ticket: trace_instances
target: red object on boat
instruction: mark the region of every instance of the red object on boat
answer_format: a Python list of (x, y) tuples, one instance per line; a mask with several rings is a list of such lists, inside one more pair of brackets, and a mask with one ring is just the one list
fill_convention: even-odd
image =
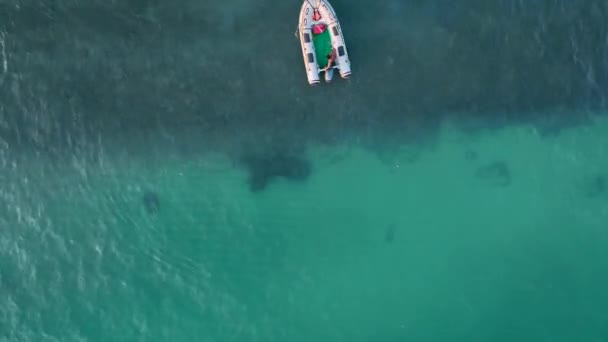
[(323, 24), (317, 24), (312, 27), (313, 34), (322, 34), (325, 29), (325, 25)]
[(318, 10), (315, 9), (313, 13), (312, 19), (313, 21), (317, 21), (321, 19), (321, 16)]

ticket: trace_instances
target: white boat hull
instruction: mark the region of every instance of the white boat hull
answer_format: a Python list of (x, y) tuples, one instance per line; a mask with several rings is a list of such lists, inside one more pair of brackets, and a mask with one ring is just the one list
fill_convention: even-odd
[[(300, 12), (298, 30), (298, 36), (300, 40), (306, 73), (309, 84), (314, 85), (320, 83), (320, 74), (322, 71), (318, 64), (312, 34), (312, 27), (314, 23), (321, 22), (325, 24), (331, 38), (331, 46), (336, 52), (336, 58), (332, 68), (337, 69), (341, 77), (345, 79), (349, 78), (351, 74), (351, 66), (347, 51), (343, 34), (337, 17), (333, 8), (327, 0), (304, 0)], [(313, 15), (315, 8), (321, 16), (321, 20), (313, 21)], [(330, 82), (333, 70), (328, 70), (329, 75), (325, 74), (325, 81)]]

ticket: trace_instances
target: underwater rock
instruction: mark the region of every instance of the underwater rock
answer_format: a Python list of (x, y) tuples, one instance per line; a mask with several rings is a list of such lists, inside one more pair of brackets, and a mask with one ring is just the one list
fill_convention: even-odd
[(145, 209), (148, 214), (153, 214), (157, 213), (160, 209), (160, 201), (158, 195), (154, 192), (150, 191), (146, 191), (143, 195), (142, 197), (142, 201)]
[(385, 239), (384, 237), (385, 242), (390, 243), (394, 241), (397, 227), (395, 224), (391, 224), (386, 228), (385, 235)]
[(475, 173), (475, 177), (483, 181), (488, 184), (495, 186), (499, 186), (503, 187), (508, 186), (511, 182), (511, 174), (508, 165), (504, 162), (500, 161), (498, 162), (494, 162), (477, 168)]
[(470, 161), (476, 161), (478, 158), (478, 154), (476, 151), (472, 150), (466, 150), (464, 155), (465, 159), (465, 160)]
[(248, 155), (241, 158), (241, 163), (247, 167), (249, 174), (249, 183), (251, 192), (258, 192), (264, 190), (273, 179), (280, 177), (295, 181), (302, 181), (308, 178), (311, 172), (310, 162), (303, 158), (286, 154), (276, 153), (268, 155)]
[(606, 193), (608, 189), (608, 181), (604, 175), (596, 175), (585, 180), (585, 182), (583, 186), (583, 190), (586, 197), (591, 198), (596, 198)]

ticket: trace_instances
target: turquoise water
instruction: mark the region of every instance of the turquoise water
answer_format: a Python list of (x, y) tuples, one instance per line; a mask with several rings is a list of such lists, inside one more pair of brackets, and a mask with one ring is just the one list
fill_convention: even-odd
[(88, 1), (0, 1), (0, 342), (27, 341), (281, 341), (443, 341), (608, 341), (608, 123), (606, 93), (608, 86), (608, 1), (594, 0), (350, 1), (332, 0), (344, 32), (353, 71), (351, 79), (310, 87), (306, 81), (300, 46), (293, 34), (301, 1), (162, 2), (158, 0)]
[[(186, 158), (174, 153), (162, 162), (140, 155), (124, 156), (100, 153), (96, 160), (74, 158), (60, 162), (29, 155), (4, 166), (2, 200), (0, 330), (4, 341), (98, 340), (185, 341), (435, 341), (456, 340), (479, 341), (604, 341), (608, 336), (606, 281), (608, 272), (608, 193), (598, 188), (595, 178), (608, 168), (608, 121), (601, 117), (592, 125), (570, 129), (555, 137), (541, 137), (533, 127), (524, 125), (469, 135), (445, 124), (436, 142), (422, 146), (404, 145), (381, 157), (353, 143), (334, 146), (311, 146), (307, 152), (315, 171), (306, 182), (275, 181), (259, 194), (248, 191), (246, 173), (223, 155), (210, 153)], [(509, 185), (476, 176), (477, 168), (500, 160), (509, 167)], [(149, 214), (141, 203), (144, 191), (156, 191), (161, 208)]]

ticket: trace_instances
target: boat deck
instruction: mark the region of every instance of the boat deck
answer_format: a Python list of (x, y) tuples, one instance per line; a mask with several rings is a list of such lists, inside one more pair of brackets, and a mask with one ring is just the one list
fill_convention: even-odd
[(332, 48), (331, 41), (330, 33), (328, 27), (322, 33), (317, 35), (313, 34), (313, 43), (315, 47), (316, 59), (318, 64), (320, 68), (324, 68), (327, 64), (328, 60), (326, 56), (330, 53)]

